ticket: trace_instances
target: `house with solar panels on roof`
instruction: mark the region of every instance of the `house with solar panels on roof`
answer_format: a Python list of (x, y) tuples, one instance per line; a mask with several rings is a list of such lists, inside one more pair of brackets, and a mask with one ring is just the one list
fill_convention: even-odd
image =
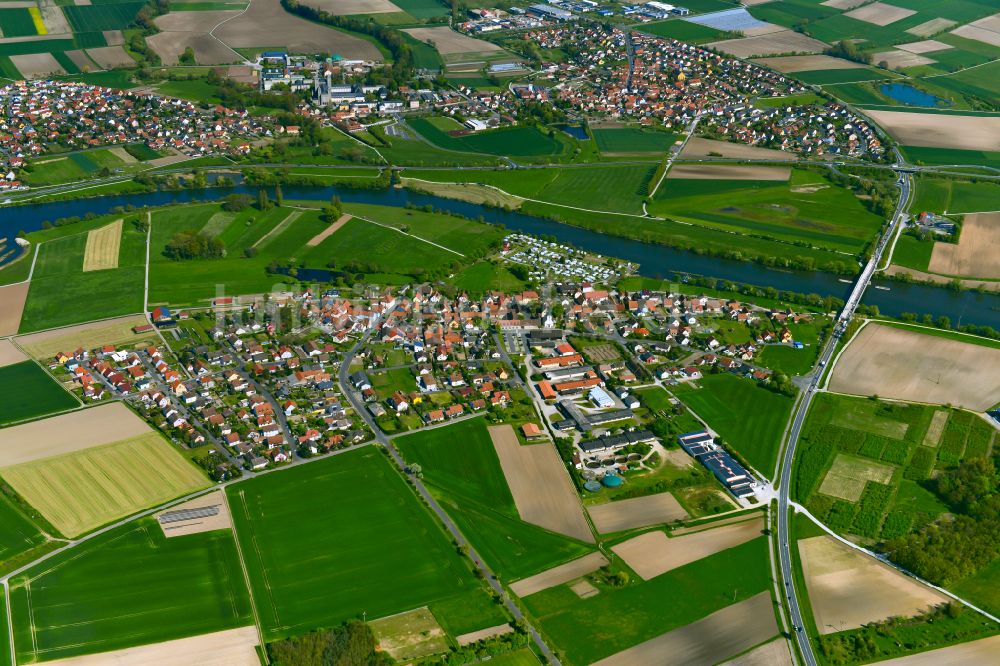
[(707, 467), (719, 481), (735, 497), (740, 500), (747, 500), (755, 494), (754, 490), (759, 484), (758, 480), (728, 453), (714, 442), (714, 437), (704, 430), (680, 434), (677, 441), (687, 453)]

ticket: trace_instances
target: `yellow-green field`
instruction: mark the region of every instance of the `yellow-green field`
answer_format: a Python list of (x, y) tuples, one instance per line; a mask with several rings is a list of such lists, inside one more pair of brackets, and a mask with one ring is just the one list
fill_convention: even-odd
[(0, 471), (4, 480), (64, 535), (73, 537), (117, 519), (209, 485), (207, 478), (176, 451), (158, 433), (149, 433), (141, 436), (66, 454), (13, 466)]

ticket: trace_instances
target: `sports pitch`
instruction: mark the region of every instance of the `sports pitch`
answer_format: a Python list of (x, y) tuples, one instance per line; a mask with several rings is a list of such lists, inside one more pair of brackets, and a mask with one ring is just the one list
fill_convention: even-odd
[(379, 450), (370, 446), (280, 473), (227, 487), (233, 521), (249, 576), (265, 640), (273, 640), (332, 625), (366, 612), (369, 618), (383, 617), (427, 605), (446, 632), (455, 635), (499, 624), (507, 619), (473, 575), (470, 565), (458, 556), (446, 536)]
[(19, 664), (101, 652), (246, 626), (253, 623), (248, 595), (231, 533), (227, 531), (210, 532), (167, 540), (154, 519), (148, 518), (122, 526), (48, 560), (11, 580), (11, 607), (15, 625), (14, 639)]

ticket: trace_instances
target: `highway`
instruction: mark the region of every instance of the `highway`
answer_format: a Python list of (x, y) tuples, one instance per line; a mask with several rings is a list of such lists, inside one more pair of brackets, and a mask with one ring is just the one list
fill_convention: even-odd
[(794, 582), (794, 572), (790, 548), (790, 488), (795, 450), (804, 423), (824, 371), (836, 350), (838, 340), (853, 316), (885, 251), (905, 217), (911, 194), (912, 180), (910, 173), (899, 173), (900, 198), (890, 224), (881, 236), (869, 260), (863, 269), (835, 323), (834, 334), (827, 339), (820, 353), (810, 381), (793, 414), (788, 432), (788, 439), (781, 462), (779, 473), (777, 534), (781, 583), (784, 592), (788, 613), (792, 623), (794, 636), (804, 663), (808, 666), (816, 666), (817, 663), (803, 619)]

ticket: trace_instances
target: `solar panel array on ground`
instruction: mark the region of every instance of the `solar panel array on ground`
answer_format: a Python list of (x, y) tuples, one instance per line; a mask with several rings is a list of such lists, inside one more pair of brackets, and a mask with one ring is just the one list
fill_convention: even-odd
[(755, 18), (744, 8), (732, 9), (683, 19), (686, 21), (724, 31), (745, 31), (750, 29), (767, 27), (768, 24)]

